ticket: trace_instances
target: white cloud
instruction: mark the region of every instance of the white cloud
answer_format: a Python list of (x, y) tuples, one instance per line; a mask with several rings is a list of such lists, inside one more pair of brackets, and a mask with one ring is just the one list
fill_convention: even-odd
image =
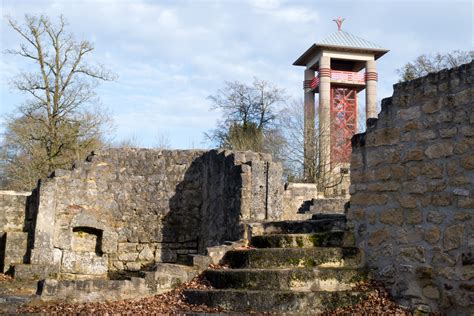
[[(2, 0), (3, 12), (21, 20), (25, 13), (45, 13), (53, 18), (63, 12), (70, 23), (68, 29), (80, 39), (93, 39), (96, 49), (91, 57), (91, 62), (101, 62), (120, 75), (117, 82), (102, 84), (97, 91), (105, 105), (113, 111), (120, 136), (135, 134), (146, 140), (142, 145), (148, 145), (157, 133), (168, 132), (174, 147), (184, 147), (202, 140), (202, 132), (212, 127), (219, 113), (209, 110), (209, 101), (205, 98), (220, 88), (225, 80), (251, 82), (254, 76), (268, 80), (286, 89), (290, 97), (302, 98), (303, 68), (291, 66), (292, 62), (316, 40), (334, 31), (335, 26), (331, 19), (338, 15), (346, 16), (348, 31), (393, 50), (379, 61), (379, 97), (390, 95), (396, 75), (393, 70), (420, 53), (451, 48), (471, 47), (469, 35), (459, 31), (450, 17), (456, 15), (456, 23), (471, 27), (470, 13), (457, 3), (429, 5), (429, 16), (421, 14), (427, 10), (424, 1), (379, 4), (372, 2), (355, 5), (349, 2), (281, 1), (273, 0), (223, 1), (182, 1), (178, 2), (137, 0), (133, 1), (117, 0), (62, 0), (24, 1)], [(4, 104), (20, 103), (18, 98), (5, 90), (5, 76), (26, 65), (2, 54), (0, 61), (0, 78), (2, 98), (1, 113), (5, 112)], [(16, 47), (20, 39), (3, 24), (0, 29), (3, 48)], [(439, 20), (446, 21), (441, 26)]]
[(310, 22), (316, 24), (319, 20), (319, 16), (317, 12), (306, 8), (300, 7), (286, 7), (288, 8), (283, 8), (272, 10), (267, 11), (267, 15), (268, 14), (276, 19), (292, 23), (301, 23)]
[(251, 0), (249, 1), (252, 6), (259, 9), (264, 9), (266, 10), (271, 9), (275, 9), (279, 7), (280, 5), (280, 1), (278, 0)]

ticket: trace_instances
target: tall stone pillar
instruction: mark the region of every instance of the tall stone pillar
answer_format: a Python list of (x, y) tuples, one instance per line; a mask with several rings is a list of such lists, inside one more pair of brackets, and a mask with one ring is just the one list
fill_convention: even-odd
[(373, 118), (378, 118), (376, 106), (377, 98), (377, 85), (378, 75), (376, 69), (376, 65), (375, 60), (368, 60), (366, 64), (366, 119)]
[(330, 171), (330, 153), (331, 149), (330, 134), (330, 100), (331, 78), (330, 58), (327, 56), (321, 56), (319, 64), (319, 75), (320, 79), (319, 90), (319, 144), (320, 174), (320, 179), (324, 182), (326, 181)]
[(306, 181), (313, 182), (315, 177), (316, 167), (315, 136), (315, 101), (314, 92), (310, 89), (311, 83), (315, 76), (315, 71), (311, 69), (306, 69), (304, 75), (304, 88), (305, 92), (304, 97), (304, 178)]

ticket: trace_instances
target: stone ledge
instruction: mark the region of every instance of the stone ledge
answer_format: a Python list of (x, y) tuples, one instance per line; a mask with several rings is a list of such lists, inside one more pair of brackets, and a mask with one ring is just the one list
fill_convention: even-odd
[(120, 300), (140, 298), (151, 294), (145, 283), (145, 279), (132, 277), (130, 280), (78, 280), (74, 281), (49, 279), (44, 280), (39, 286), (39, 290), (40, 300), (45, 301), (66, 301), (69, 303), (76, 303)]
[(33, 193), (29, 192), (24, 192), (9, 190), (0, 190), (0, 195), (4, 195), (19, 196), (29, 196)]
[(57, 277), (59, 274), (59, 266), (49, 265), (27, 264), (16, 264), (14, 267), (14, 278), (17, 280), (40, 280), (44, 279)]

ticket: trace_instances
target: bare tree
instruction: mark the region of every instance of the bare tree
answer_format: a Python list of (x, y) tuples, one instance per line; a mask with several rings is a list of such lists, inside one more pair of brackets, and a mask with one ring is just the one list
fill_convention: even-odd
[(205, 134), (206, 138), (220, 147), (239, 150), (244, 150), (265, 151), (264, 143), (273, 128), (276, 121), (278, 109), (285, 98), (284, 91), (270, 83), (256, 78), (251, 86), (240, 82), (226, 82), (223, 88), (219, 89), (216, 94), (209, 97), (212, 103), (212, 109), (217, 109), (222, 111), (223, 117), (217, 124), (216, 128)]
[(430, 73), (439, 71), (446, 68), (453, 68), (472, 61), (474, 53), (474, 51), (465, 51), (455, 50), (446, 54), (438, 53), (433, 56), (424, 54), (419, 56), (413, 61), (406, 64), (397, 70), (400, 77), (400, 81), (409, 81), (426, 75)]
[[(38, 178), (43, 177), (57, 168), (69, 167), (75, 159), (80, 159), (102, 144), (103, 129), (110, 122), (106, 112), (100, 109), (97, 97), (94, 90), (99, 81), (113, 80), (115, 76), (101, 65), (93, 65), (86, 62), (94, 47), (89, 41), (76, 41), (72, 34), (66, 32), (66, 22), (61, 15), (57, 24), (52, 23), (47, 16), (26, 16), (22, 25), (8, 17), (9, 26), (24, 40), (17, 49), (6, 50), (10, 54), (19, 56), (32, 63), (31, 71), (21, 73), (11, 81), (12, 87), (30, 97), (18, 109), (19, 114), (8, 117), (6, 121), (6, 129), (2, 146), (2, 165), (13, 187), (26, 189), (31, 187)], [(29, 170), (22, 171), (26, 163)]]
[(304, 157), (304, 106), (302, 100), (292, 100), (281, 110), (278, 116), (278, 133), (271, 138), (271, 144), (274, 149), (271, 151), (276, 152), (277, 158), (282, 161), (286, 175), (289, 181), (294, 182), (298, 182), (303, 181)]
[(153, 148), (160, 149), (170, 149), (171, 147), (171, 141), (168, 135), (162, 134), (158, 134), (155, 139), (155, 143), (153, 146)]

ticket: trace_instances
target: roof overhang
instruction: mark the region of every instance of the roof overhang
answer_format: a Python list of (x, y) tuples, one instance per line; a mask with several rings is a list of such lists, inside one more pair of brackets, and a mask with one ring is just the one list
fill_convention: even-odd
[(323, 45), (315, 43), (300, 56), (293, 64), (295, 66), (305, 66), (319, 53), (324, 50), (340, 51), (347, 52), (353, 52), (374, 54), (374, 58), (377, 59), (390, 51), (387, 49), (375, 49), (361, 48), (331, 45)]

